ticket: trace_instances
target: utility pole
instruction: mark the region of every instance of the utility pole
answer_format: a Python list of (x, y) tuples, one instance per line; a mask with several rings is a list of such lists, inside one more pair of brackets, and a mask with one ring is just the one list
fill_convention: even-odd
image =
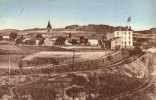
[(74, 64), (75, 60), (74, 62), (75, 56), (75, 49), (73, 52), (73, 62), (72, 71), (74, 68)]
[(73, 52), (73, 62), (74, 64), (75, 53), (75, 49)]
[(10, 54), (9, 56), (9, 70), (8, 68), (9, 75), (10, 77)]

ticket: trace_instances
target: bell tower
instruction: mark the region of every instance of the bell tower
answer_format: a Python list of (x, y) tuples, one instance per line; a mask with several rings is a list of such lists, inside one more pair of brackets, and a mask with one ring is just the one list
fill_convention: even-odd
[(51, 21), (48, 21), (47, 30), (47, 36), (50, 35), (51, 35), (52, 28), (50, 22)]

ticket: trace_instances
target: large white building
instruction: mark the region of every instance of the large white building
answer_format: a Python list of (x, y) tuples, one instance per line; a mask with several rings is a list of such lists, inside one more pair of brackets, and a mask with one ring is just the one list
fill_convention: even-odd
[(114, 37), (121, 37), (121, 42), (122, 40), (121, 44), (121, 48), (129, 48), (133, 46), (133, 32), (130, 27), (128, 28), (128, 27), (123, 29), (119, 28), (119, 29), (114, 31)]

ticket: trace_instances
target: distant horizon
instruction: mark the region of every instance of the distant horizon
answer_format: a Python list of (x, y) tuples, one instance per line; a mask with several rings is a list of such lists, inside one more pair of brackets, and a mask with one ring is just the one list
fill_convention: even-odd
[[(48, 22), (49, 19), (53, 28), (63, 28), (70, 25), (74, 25), (76, 24), (81, 26), (84, 25), (93, 24), (97, 25), (101, 24), (113, 26), (131, 26), (133, 30), (148, 30), (152, 28), (156, 28), (156, 15), (155, 11), (156, 7), (156, 1), (152, 0), (91, 0), (39, 0), (0, 0), (0, 30), (9, 29), (16, 29), (21, 30), (37, 28), (45, 28)], [(131, 16), (131, 19), (128, 23), (127, 19)]]
[[(9, 29), (8, 30), (10, 29), (11, 30), (18, 30), (22, 31), (23, 30), (36, 29), (46, 29), (46, 25), (45, 27), (35, 27), (23, 29), (9, 28), (4, 29), (0, 29), (0, 31), (5, 30)], [(120, 27), (119, 25), (115, 26), (106, 24), (94, 24), (90, 23), (92, 24), (82, 25), (74, 24), (70, 25), (66, 25), (69, 26), (76, 25), (81, 26), (94, 25), (106, 25), (114, 27)], [(133, 27), (130, 28), (135, 31), (140, 31), (149, 30), (153, 28), (156, 28), (156, 27), (152, 27), (148, 29), (144, 29), (138, 30), (133, 29)], [(65, 28), (67, 26), (63, 27), (53, 27), (52, 25), (52, 29), (58, 29)], [(127, 26), (120, 26), (122, 27), (126, 27)], [(48, 23), (48, 22), (47, 21), (47, 23)]]

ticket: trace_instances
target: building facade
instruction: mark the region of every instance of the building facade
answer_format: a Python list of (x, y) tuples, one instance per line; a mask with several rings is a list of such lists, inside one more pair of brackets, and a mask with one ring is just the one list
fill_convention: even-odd
[(120, 50), (122, 47), (122, 41), (121, 37), (116, 37), (110, 40), (111, 42), (111, 49), (118, 50)]
[(114, 37), (121, 37), (121, 40), (122, 48), (129, 48), (133, 46), (133, 31), (129, 29), (125, 29), (127, 30), (118, 30), (114, 31)]

